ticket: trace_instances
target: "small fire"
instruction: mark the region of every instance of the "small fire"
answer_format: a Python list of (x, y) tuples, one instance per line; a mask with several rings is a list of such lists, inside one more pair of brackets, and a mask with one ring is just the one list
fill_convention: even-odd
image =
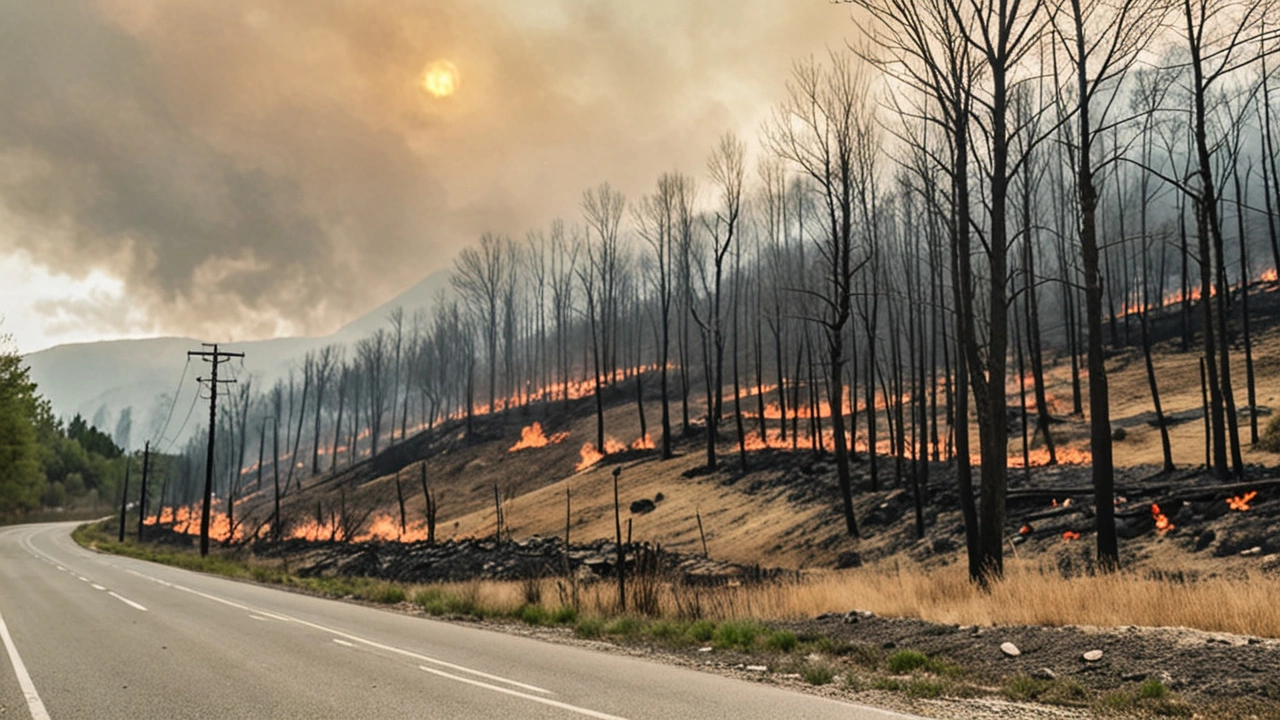
[(1280, 278), (1280, 273), (1278, 273), (1276, 268), (1269, 268), (1271, 269), (1264, 270), (1259, 279), (1264, 282), (1277, 282)]
[(515, 452), (523, 449), (544, 447), (550, 444), (560, 443), (568, 437), (568, 432), (555, 433), (549, 436), (545, 434), (540, 422), (535, 421), (532, 425), (524, 427), (521, 432), (521, 439), (509, 449), (509, 452)]
[(1063, 533), (1063, 539), (1065, 543), (1070, 541), (1077, 540), (1081, 537), (1080, 533), (1073, 531), (1068, 530)]
[(648, 433), (645, 433), (642, 437), (638, 438), (631, 444), (630, 448), (633, 450), (648, 450), (655, 449), (656, 446)]
[(1034, 531), (1030, 525), (1023, 525), (1019, 530), (1019, 535), (1029, 535)]
[(1157, 531), (1162, 535), (1175, 528), (1175, 526), (1161, 511), (1157, 504), (1152, 504), (1151, 509)]
[(1062, 508), (1070, 507), (1073, 501), (1070, 497), (1064, 499), (1061, 503), (1055, 499), (1051, 499), (1051, 505), (1053, 508), (1064, 507)]
[(605, 452), (601, 454), (593, 443), (585, 443), (580, 450), (580, 461), (575, 467), (575, 471), (583, 471), (600, 462), (607, 455), (627, 451), (627, 446), (608, 436), (605, 441)]
[(1257, 495), (1257, 491), (1250, 491), (1242, 496), (1238, 496), (1230, 498), (1226, 501), (1231, 510), (1240, 511), (1247, 511), (1251, 509), (1250, 503)]

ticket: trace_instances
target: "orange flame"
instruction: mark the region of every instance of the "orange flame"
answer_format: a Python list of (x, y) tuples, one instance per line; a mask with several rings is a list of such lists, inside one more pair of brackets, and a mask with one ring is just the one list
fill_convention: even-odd
[(1067, 542), (1079, 539), (1081, 537), (1080, 533), (1068, 530), (1063, 533), (1063, 538), (1064, 542)]
[(1238, 511), (1247, 511), (1251, 509), (1250, 503), (1257, 495), (1257, 491), (1251, 491), (1241, 496), (1232, 497), (1228, 499), (1227, 502), (1231, 510)]
[(1033, 529), (1028, 525), (1023, 525), (1019, 530), (1019, 535), (1028, 535), (1032, 533)]
[(545, 434), (540, 422), (535, 421), (532, 425), (524, 427), (521, 432), (521, 439), (508, 450), (508, 452), (515, 452), (523, 449), (544, 447), (550, 444), (560, 443), (568, 437), (568, 432), (555, 433), (549, 436)]
[(582, 471), (600, 462), (606, 456), (627, 450), (627, 446), (611, 437), (606, 437), (604, 453), (599, 452), (593, 443), (585, 443), (580, 450), (580, 461), (575, 467), (575, 471)]
[(1277, 282), (1280, 278), (1280, 273), (1278, 273), (1276, 268), (1269, 268), (1271, 269), (1264, 270), (1259, 279), (1264, 282)]
[(1151, 509), (1157, 531), (1162, 535), (1175, 528), (1175, 526), (1161, 511), (1157, 504), (1152, 504)]
[(643, 437), (638, 438), (631, 444), (630, 448), (633, 450), (650, 450), (655, 449), (656, 445), (647, 432)]

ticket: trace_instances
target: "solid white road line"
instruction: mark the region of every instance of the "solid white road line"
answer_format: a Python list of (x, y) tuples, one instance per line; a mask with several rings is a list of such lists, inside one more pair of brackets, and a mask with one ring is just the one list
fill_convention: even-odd
[(333, 642), (340, 645), (347, 647), (354, 647), (353, 643), (337, 638), (333, 638)]
[(513, 696), (554, 707), (601, 720), (625, 720), (625, 718), (581, 707), (539, 696), (533, 695), (467, 678), (462, 677), (424, 666), (419, 666), (420, 670), (442, 677), (459, 682), (487, 689), (496, 692)]
[(251, 613), (266, 616), (285, 622), (290, 622), (344, 638), (350, 641), (385, 651), (487, 679), (542, 694), (555, 694), (549, 690), (445, 661), (418, 653), (363, 638), (352, 634), (287, 615), (268, 612), (226, 599), (163, 580), (131, 569), (121, 568), (135, 576)]
[(113, 591), (108, 591), (109, 595), (134, 608), (140, 611), (146, 612), (147, 608), (134, 601), (124, 597)]
[(2, 616), (0, 616), (0, 639), (2, 639), (10, 660), (27, 703), (32, 720), (51, 720), (48, 713), (15, 646)]

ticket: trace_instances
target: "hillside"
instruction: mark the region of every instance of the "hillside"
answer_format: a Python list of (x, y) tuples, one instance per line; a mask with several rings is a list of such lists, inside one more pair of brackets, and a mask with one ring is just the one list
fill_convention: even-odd
[[(195, 379), (201, 368), (189, 371), (180, 387), (187, 351), (199, 348), (203, 339), (168, 337), (62, 345), (24, 356), (32, 378), (57, 415), (67, 417), (78, 413), (91, 420), (100, 414), (106, 421), (104, 429), (110, 433), (121, 410), (133, 407), (133, 445), (140, 448), (144, 440), (152, 437), (164, 422), (174, 400), (172, 394), (178, 389), (180, 410), (185, 410), (196, 391)], [(448, 273), (440, 270), (380, 306), (364, 314), (328, 336), (285, 338), (223, 344), (225, 349), (246, 353), (242, 369), (237, 365), (234, 370), (240, 377), (257, 376), (264, 385), (282, 377), (309, 351), (333, 343), (349, 345), (387, 323), (387, 316), (395, 307), (403, 307), (407, 314), (430, 307), (437, 293), (448, 287)], [(193, 424), (172, 442), (179, 445), (196, 428)]]
[[(504, 538), (563, 537), (568, 493), (571, 539), (575, 544), (614, 537), (613, 472), (617, 469), (624, 535), (689, 554), (702, 553), (699, 519), (710, 556), (732, 562), (794, 568), (846, 565), (904, 556), (928, 563), (952, 563), (960, 557), (964, 543), (950, 464), (930, 462), (930, 484), (924, 491), (925, 540), (916, 539), (910, 483), (897, 481), (895, 462), (881, 458), (879, 491), (872, 492), (866, 457), (855, 463), (856, 509), (864, 539), (848, 538), (838, 511), (834, 472), (827, 458), (807, 449), (749, 451), (743, 473), (730, 426), (719, 443), (720, 469), (707, 473), (700, 425), (677, 442), (675, 459), (662, 463), (654, 449), (623, 449), (641, 436), (633, 394), (624, 386), (609, 393), (605, 429), (620, 451), (583, 470), (576, 469), (596, 431), (592, 400), (520, 409), (479, 419), (470, 439), (460, 419), (408, 439), (345, 471), (305, 481), (302, 491), (287, 494), (282, 505), (289, 536), (317, 539), (342, 538), (342, 524), (352, 539), (420, 540), (426, 536), (423, 478), (438, 500), (437, 539), (493, 536), (496, 527), (495, 487), (502, 503)], [(1178, 474), (1161, 477), (1158, 432), (1150, 423), (1150, 401), (1140, 352), (1131, 349), (1110, 360), (1114, 427), (1126, 430), (1116, 445), (1119, 492), (1131, 495), (1117, 513), (1134, 526), (1122, 549), (1127, 560), (1170, 561), (1165, 534), (1156, 532), (1147, 507), (1174, 490), (1214, 485), (1197, 467), (1204, 461), (1196, 355), (1176, 352), (1170, 342), (1156, 359), (1166, 413), (1180, 420), (1171, 429)], [(1035, 525), (1053, 530), (1030, 534), (1021, 552), (1069, 553), (1078, 562), (1090, 562), (1091, 542), (1087, 464), (1063, 464), (1055, 468), (1011, 469), (1010, 530), (1063, 499), (1053, 488), (1074, 489), (1083, 515), (1067, 514)], [(1054, 434), (1066, 459), (1086, 459), (1087, 423), (1069, 414), (1069, 370), (1063, 363), (1050, 370), (1055, 416)], [(1271, 414), (1280, 380), (1280, 332), (1271, 328), (1254, 341), (1260, 416)], [(262, 489), (238, 503), (240, 538), (264, 533), (272, 512), (269, 474)], [(1180, 551), (1198, 544), (1199, 524), (1234, 521), (1211, 509), (1224, 502), (1220, 497), (1194, 509), (1196, 528), (1189, 525), (1173, 535)], [(1276, 456), (1252, 448), (1245, 452), (1255, 478), (1275, 477)], [(552, 443), (511, 451), (536, 421)], [(1274, 489), (1258, 496), (1256, 517), (1280, 515)], [(1280, 551), (1263, 529), (1230, 543), (1261, 544), (1265, 552)], [(654, 433), (658, 407), (652, 396), (645, 403), (650, 435)], [(396, 479), (405, 504), (406, 532), (400, 533)], [(1020, 457), (1020, 430), (1011, 433), (1010, 457)], [(656, 499), (653, 510), (630, 512), (632, 502)], [(1230, 531), (1220, 526), (1215, 532), (1225, 549)], [(1064, 542), (1063, 532), (1080, 532), (1080, 543)], [(1177, 522), (1191, 523), (1186, 512)]]

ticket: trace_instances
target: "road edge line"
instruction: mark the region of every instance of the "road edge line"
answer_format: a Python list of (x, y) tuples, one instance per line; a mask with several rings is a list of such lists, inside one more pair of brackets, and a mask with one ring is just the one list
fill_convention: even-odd
[(3, 642), (27, 703), (32, 720), (50, 720), (50, 716), (36, 689), (34, 684), (18, 652), (1, 614), (0, 617), (0, 638)]

